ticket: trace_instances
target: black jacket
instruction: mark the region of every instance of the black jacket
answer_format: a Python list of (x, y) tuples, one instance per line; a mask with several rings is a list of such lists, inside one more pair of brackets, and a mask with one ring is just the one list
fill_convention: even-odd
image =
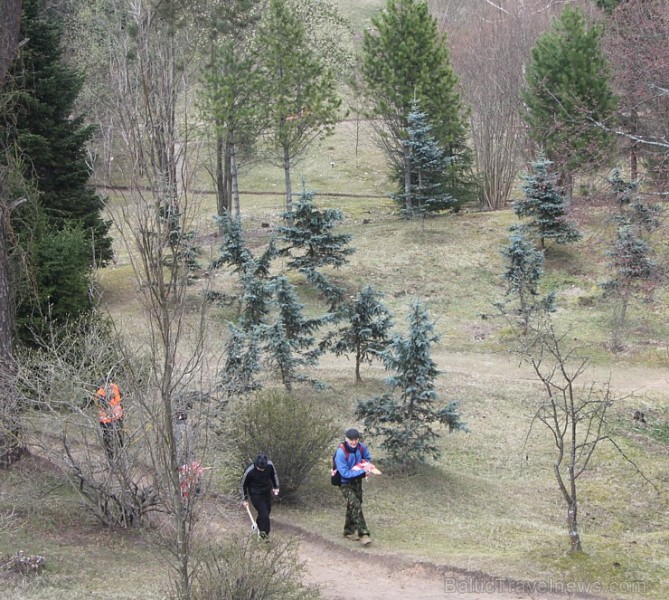
[(268, 461), (267, 467), (262, 471), (256, 469), (254, 464), (249, 465), (246, 469), (241, 480), (241, 492), (243, 500), (248, 500), (249, 496), (256, 496), (271, 495), (272, 488), (279, 488), (279, 480), (278, 475), (272, 461)]

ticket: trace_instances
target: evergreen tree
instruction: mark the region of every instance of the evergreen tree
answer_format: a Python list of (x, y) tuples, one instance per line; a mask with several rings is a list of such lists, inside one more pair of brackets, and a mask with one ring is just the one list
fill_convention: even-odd
[(588, 28), (581, 10), (567, 6), (559, 19), (554, 22), (552, 30), (539, 37), (532, 51), (532, 58), (527, 70), (527, 85), (523, 95), (527, 107), (526, 120), (530, 128), (530, 136), (554, 163), (559, 166), (562, 186), (570, 197), (572, 172), (585, 166), (607, 158), (614, 139), (601, 128), (595, 126), (593, 122), (605, 122), (611, 118), (615, 110), (616, 100), (610, 84), (608, 65), (600, 46), (601, 28), (596, 25)]
[(540, 239), (541, 248), (545, 248), (545, 239), (554, 240), (558, 244), (565, 244), (580, 240), (581, 234), (567, 221), (568, 211), (568, 202), (565, 195), (557, 188), (555, 175), (550, 172), (551, 161), (543, 158), (531, 164), (533, 173), (523, 177), (524, 182), (522, 187), (524, 194), (524, 198), (514, 203), (514, 212), (520, 218), (527, 218), (532, 219), (523, 225), (530, 233)]
[(554, 306), (554, 294), (550, 294), (544, 299), (539, 299), (539, 282), (543, 272), (544, 257), (543, 252), (536, 250), (530, 241), (519, 231), (513, 231), (510, 237), (510, 244), (502, 250), (502, 255), (505, 260), (506, 266), (504, 276), (507, 285), (506, 296), (515, 298), (517, 302), (517, 312), (520, 318), (523, 329), (523, 335), (527, 333), (532, 315), (542, 310), (551, 311)]
[(221, 252), (218, 258), (213, 261), (212, 268), (219, 268), (225, 264), (235, 266), (234, 272), (238, 273), (242, 287), (240, 324), (245, 332), (249, 333), (265, 323), (271, 309), (274, 285), (270, 272), (271, 262), (278, 255), (275, 244), (273, 239), (260, 257), (256, 259), (246, 246), (240, 221), (227, 214), (219, 218), (220, 225), (224, 233), (225, 241), (221, 248)]
[(314, 334), (318, 329), (331, 320), (330, 316), (308, 319), (303, 316), (304, 305), (299, 302), (292, 285), (284, 276), (279, 276), (273, 282), (277, 313), (275, 322), (261, 327), (259, 331), (264, 344), (263, 351), (268, 358), (268, 362), (279, 371), (283, 385), (290, 391), (294, 382), (301, 381), (309, 381), (317, 385), (321, 384), (298, 371), (302, 368), (317, 364), (322, 351), (314, 345), (316, 341)]
[(615, 9), (623, 0), (596, 0), (596, 5), (604, 11), (607, 15), (611, 15)]
[(381, 300), (383, 294), (374, 290), (371, 286), (367, 285), (358, 295), (354, 302), (348, 303), (342, 307), (343, 318), (348, 323), (330, 334), (323, 345), (330, 348), (338, 356), (351, 353), (355, 355), (355, 374), (356, 382), (361, 382), (360, 369), (361, 364), (365, 361), (371, 364), (373, 359), (378, 358), (388, 345), (389, 337), (389, 332), (392, 327), (392, 316)]
[(301, 159), (312, 142), (332, 133), (338, 118), (338, 111), (341, 101), (337, 96), (334, 76), (308, 43), (303, 25), (285, 0), (270, 0), (267, 17), (261, 28), (257, 42), (261, 51), (262, 63), (260, 68), (263, 79), (265, 97), (262, 102), (264, 114), (260, 117), (268, 123), (266, 137), (272, 156), (284, 170), (286, 201), (286, 212), (292, 212), (292, 168)]
[(372, 105), (371, 117), (382, 124), (377, 141), (384, 152), (401, 188), (406, 189), (405, 183), (410, 176), (410, 165), (408, 159), (408, 148), (405, 143), (413, 101), (418, 100), (423, 111), (429, 116), (433, 137), (447, 156), (452, 158), (445, 175), (445, 191), (461, 202), (474, 197), (471, 175), (472, 155), (467, 145), (468, 129), (467, 113), (457, 88), (458, 80), (451, 66), (445, 36), (439, 33), (436, 19), (430, 13), (425, 0), (387, 0), (384, 9), (372, 19), (372, 27), (365, 31), (363, 41), (363, 62), (362, 69), (369, 99)]
[(631, 226), (638, 237), (643, 238), (645, 234), (651, 233), (661, 226), (661, 216), (664, 211), (663, 207), (659, 205), (645, 205), (637, 193), (639, 181), (625, 181), (622, 177), (619, 169), (615, 168), (608, 179), (619, 213), (615, 219), (620, 227)]
[(416, 214), (424, 216), (428, 213), (433, 213), (457, 207), (462, 204), (448, 193), (448, 183), (446, 175), (453, 158), (446, 156), (444, 151), (432, 134), (432, 127), (429, 123), (427, 115), (420, 110), (419, 102), (415, 99), (412, 103), (412, 109), (408, 116), (408, 124), (405, 145), (408, 149), (410, 177), (405, 183), (405, 188), (403, 192), (392, 196), (405, 214), (410, 217)]
[[(391, 458), (405, 468), (416, 462), (423, 462), (429, 457), (438, 458), (439, 450), (435, 443), (439, 435), (432, 426), (437, 423), (448, 425), (449, 429), (465, 429), (465, 425), (460, 421), (457, 411), (457, 403), (453, 402), (440, 409), (436, 407), (437, 395), (434, 384), (439, 371), (431, 356), (431, 347), (438, 339), (427, 313), (419, 302), (412, 305), (408, 318), (409, 330), (406, 338), (397, 335), (382, 355), (386, 369), (395, 373), (386, 380), (391, 392), (369, 400), (359, 402), (356, 412), (372, 435), (382, 437), (381, 447), (387, 450)], [(396, 390), (398, 397), (392, 395)]]
[(278, 227), (278, 237), (287, 244), (280, 250), (281, 255), (289, 257), (287, 269), (300, 271), (328, 300), (332, 309), (342, 301), (344, 290), (331, 283), (328, 277), (318, 270), (325, 267), (339, 268), (348, 263), (348, 257), (356, 250), (347, 246), (353, 237), (349, 234), (334, 234), (333, 229), (344, 220), (343, 212), (339, 209), (329, 209), (319, 210), (313, 204), (313, 193), (304, 191), (297, 203), (293, 212), (286, 212), (283, 216), (286, 225)]
[(612, 192), (620, 212), (614, 219), (618, 225), (616, 238), (608, 252), (612, 277), (602, 285), (606, 297), (612, 301), (613, 310), (612, 333), (612, 350), (617, 351), (623, 350), (623, 333), (625, 328), (629, 306), (633, 299), (644, 292), (650, 297), (662, 273), (662, 268), (652, 259), (653, 249), (650, 235), (660, 227), (663, 210), (661, 206), (645, 205), (636, 193), (637, 181), (626, 182), (620, 175), (620, 171), (615, 168), (609, 180), (612, 187)]
[(652, 290), (661, 270), (652, 258), (650, 245), (638, 236), (635, 227), (631, 225), (625, 225), (618, 228), (617, 237), (608, 253), (610, 260), (610, 265), (614, 276), (602, 285), (606, 296), (614, 301), (612, 337), (612, 350), (617, 351), (622, 350), (623, 346), (622, 338), (627, 318), (628, 311), (631, 300), (644, 290), (648, 291)]
[[(216, 166), (217, 210), (219, 217), (233, 210), (233, 203), (239, 214), (238, 173), (240, 164), (254, 153), (256, 141), (265, 125), (259, 117), (259, 100), (262, 79), (258, 70), (259, 56), (251, 41), (252, 31), (260, 17), (259, 0), (233, 0), (225, 2), (224, 8), (216, 4), (212, 14), (202, 15), (208, 21), (202, 24), (210, 30), (209, 62), (204, 66), (203, 85), (200, 91), (200, 108), (206, 122), (212, 126), (216, 149)], [(220, 17), (224, 11), (225, 18)]]
[[(0, 116), (0, 132), (4, 140), (19, 148), (25, 158), (25, 177), (35, 181), (39, 195), (37, 202), (26, 205), (12, 216), (12, 224), (28, 255), (28, 262), (34, 270), (30, 280), (38, 287), (20, 303), (17, 316), (22, 323), (31, 322), (34, 315), (75, 316), (90, 306), (88, 286), (92, 266), (103, 265), (112, 258), (111, 239), (108, 234), (110, 223), (102, 219), (103, 201), (88, 184), (90, 172), (86, 162), (85, 147), (93, 132), (93, 128), (84, 126), (82, 116), (73, 116), (74, 105), (82, 85), (82, 77), (64, 62), (62, 43), (63, 31), (58, 12), (50, 8), (46, 0), (26, 0), (23, 4), (21, 39), (27, 40), (20, 57), (12, 67), (6, 91), (11, 94), (12, 102), (3, 106)], [(6, 155), (1, 155), (0, 161), (6, 163)]]
[(255, 330), (246, 331), (229, 323), (228, 329), (230, 336), (225, 348), (226, 361), (221, 375), (222, 379), (222, 388), (230, 395), (250, 392), (261, 387), (256, 377), (261, 368), (260, 361), (260, 349)]

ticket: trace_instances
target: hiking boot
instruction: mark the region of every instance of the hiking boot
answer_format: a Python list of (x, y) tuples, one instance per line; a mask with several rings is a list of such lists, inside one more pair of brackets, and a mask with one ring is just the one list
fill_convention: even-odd
[(371, 544), (372, 541), (369, 535), (363, 535), (359, 538), (362, 545), (367, 545)]
[(356, 541), (360, 540), (360, 538), (357, 533), (353, 533), (349, 534), (344, 534), (344, 537), (352, 541)]

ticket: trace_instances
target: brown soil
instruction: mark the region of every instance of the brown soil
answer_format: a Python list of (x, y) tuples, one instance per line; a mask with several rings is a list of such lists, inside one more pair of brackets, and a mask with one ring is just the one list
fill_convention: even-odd
[[(568, 594), (553, 590), (545, 590), (532, 583), (490, 577), (483, 573), (456, 569), (447, 565), (414, 560), (400, 555), (388, 555), (375, 552), (373, 543), (365, 547), (342, 538), (341, 544), (326, 539), (316, 534), (272, 517), (272, 539), (277, 540), (296, 539), (299, 544), (298, 557), (305, 567), (304, 583), (318, 586), (325, 600), (349, 600), (353, 598), (364, 600), (494, 600), (605, 600), (600, 596), (585, 594)], [(225, 536), (233, 531), (248, 529), (250, 535), (254, 535), (245, 516), (234, 517), (237, 507), (228, 497), (215, 496), (203, 506), (206, 516), (205, 520), (216, 535)]]

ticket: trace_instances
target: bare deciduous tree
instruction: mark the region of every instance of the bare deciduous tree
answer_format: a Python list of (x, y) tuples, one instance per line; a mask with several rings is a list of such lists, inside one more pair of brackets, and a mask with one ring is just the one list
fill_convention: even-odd
[(581, 357), (577, 347), (568, 347), (566, 334), (558, 334), (549, 318), (538, 320), (530, 334), (521, 338), (519, 354), (521, 359), (532, 367), (544, 390), (543, 399), (539, 401), (532, 423), (538, 421), (546, 427), (555, 446), (553, 471), (559, 490), (567, 508), (567, 521), (571, 550), (577, 552), (582, 550), (578, 518), (579, 504), (579, 478), (585, 474), (598, 445), (605, 441), (611, 442), (621, 455), (639, 470), (610, 435), (607, 424), (607, 414), (614, 401), (608, 382), (602, 385), (594, 383), (581, 385), (580, 381), (589, 367), (589, 359)]
[(150, 379), (140, 403), (150, 428), (147, 444), (162, 506), (168, 517), (162, 528), (164, 545), (172, 556), (180, 598), (189, 599), (192, 577), (191, 552), (194, 528), (194, 498), (183, 496), (180, 475), (180, 450), (174, 426), (179, 399), (198, 382), (204, 347), (204, 300), (194, 307), (186, 298), (192, 274), (186, 252), (198, 209), (189, 192), (191, 168), (197, 163), (197, 145), (190, 137), (190, 71), (196, 63), (190, 36), (196, 33), (189, 26), (188, 5), (174, 1), (156, 3), (119, 1), (117, 5), (117, 30), (110, 32), (112, 91), (112, 111), (121, 129), (125, 153), (121, 178), (128, 184), (129, 192), (119, 199), (113, 215), (137, 278), (146, 317)]
[(639, 157), (650, 159), (650, 168), (665, 181), (669, 170), (669, 89), (666, 83), (666, 68), (669, 52), (666, 42), (669, 32), (669, 2), (665, 0), (622, 2), (614, 11), (604, 36), (604, 47), (611, 62), (615, 85), (620, 97), (619, 113), (629, 152), (630, 178), (637, 181), (639, 174)]
[(520, 165), (521, 151), (525, 144), (525, 128), (521, 117), (522, 103), (519, 92), (524, 83), (524, 66), (529, 57), (531, 48), (539, 32), (548, 26), (549, 18), (546, 14), (522, 10), (519, 3), (497, 12), (489, 5), (479, 3), (465, 26), (455, 28), (451, 36), (453, 63), (461, 78), (464, 98), (471, 108), (470, 118), (473, 142), (481, 188), (481, 202), (487, 209), (494, 210), (504, 208), (509, 199)]

